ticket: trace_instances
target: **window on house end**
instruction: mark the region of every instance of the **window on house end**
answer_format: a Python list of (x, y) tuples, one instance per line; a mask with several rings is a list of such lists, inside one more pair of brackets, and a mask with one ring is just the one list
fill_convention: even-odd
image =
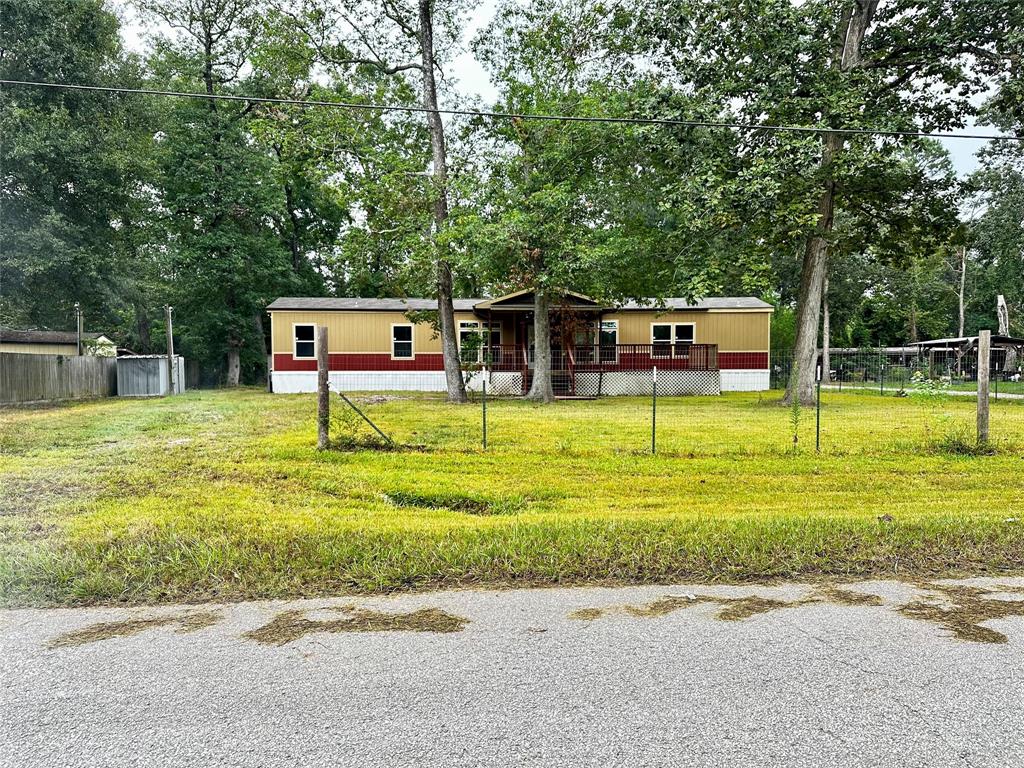
[(413, 325), (394, 325), (392, 328), (392, 358), (413, 358)]
[(315, 332), (315, 324), (298, 324), (294, 326), (294, 347), (293, 354), (295, 358), (316, 358)]

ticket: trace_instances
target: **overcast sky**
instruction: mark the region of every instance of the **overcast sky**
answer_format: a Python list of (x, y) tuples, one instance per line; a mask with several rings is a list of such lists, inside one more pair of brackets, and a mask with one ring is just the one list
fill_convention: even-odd
[[(445, 74), (455, 81), (459, 92), (465, 96), (478, 98), (485, 104), (492, 103), (496, 96), (496, 91), (483, 68), (470, 51), (468, 43), (492, 18), (495, 10), (496, 0), (482, 0), (477, 6), (465, 30), (463, 50), (452, 62)], [(950, 152), (954, 166), (959, 174), (966, 175), (977, 168), (976, 152), (988, 143), (983, 140), (943, 139), (942, 143)], [(125, 5), (121, 11), (124, 22), (122, 32), (127, 48), (136, 51), (143, 51), (145, 31), (137, 15)], [(994, 129), (971, 127), (968, 132), (985, 134), (996, 133)]]

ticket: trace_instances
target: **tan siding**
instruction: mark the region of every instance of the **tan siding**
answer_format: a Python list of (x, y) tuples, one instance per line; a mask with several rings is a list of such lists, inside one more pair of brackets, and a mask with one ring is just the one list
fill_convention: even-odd
[[(293, 325), (299, 323), (310, 323), (327, 326), (329, 353), (391, 353), (391, 328), (393, 324), (409, 324), (409, 319), (401, 312), (328, 311), (323, 312), (273, 312), (273, 352), (291, 354), (293, 349)], [(427, 322), (415, 325), (413, 337), (414, 354), (441, 352), (440, 339), (432, 338), (433, 330)]]
[(668, 312), (660, 315), (655, 312), (630, 311), (605, 315), (603, 320), (619, 320), (619, 344), (651, 344), (651, 324), (656, 323), (695, 323), (695, 343), (718, 344), (720, 351), (766, 351), (769, 347), (770, 312)]
[[(409, 324), (409, 319), (401, 312), (349, 311), (326, 311), (316, 312), (276, 311), (272, 313), (272, 354), (291, 354), (293, 350), (293, 325), (297, 323), (311, 323), (328, 326), (329, 353), (391, 353), (391, 324)], [(414, 330), (414, 354), (441, 353), (440, 338), (435, 336), (433, 327), (426, 322), (416, 324)], [(467, 312), (455, 312), (456, 325), (463, 321), (487, 322), (471, 313)], [(502, 344), (513, 344), (511, 322), (502, 325)]]
[[(655, 312), (630, 311), (606, 314), (604, 320), (619, 320), (619, 344), (651, 344), (651, 324), (656, 322), (677, 323), (695, 323), (695, 342), (718, 344), (720, 351), (766, 351), (769, 347), (770, 312), (670, 312), (659, 315)], [(323, 324), (328, 327), (330, 353), (391, 353), (391, 325), (410, 322), (401, 312), (349, 311), (322, 311), (318, 312), (274, 311), (272, 315), (272, 352), (276, 354), (291, 354), (293, 347), (293, 323)], [(441, 353), (440, 340), (429, 323), (418, 323), (414, 330), (414, 354)], [(501, 318), (503, 345), (515, 344), (514, 325), (512, 318)], [(468, 312), (456, 312), (456, 324), (462, 321), (486, 322), (486, 317), (482, 318)]]
[(73, 356), (77, 356), (77, 344), (38, 344), (16, 343), (6, 343), (0, 342), (0, 352), (6, 352), (28, 354), (43, 354)]

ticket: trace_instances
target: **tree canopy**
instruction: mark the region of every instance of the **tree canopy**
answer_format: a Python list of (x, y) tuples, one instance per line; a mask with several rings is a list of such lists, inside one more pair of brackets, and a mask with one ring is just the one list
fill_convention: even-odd
[(757, 295), (777, 306), (773, 343), (813, 353), (821, 342), (821, 311), (827, 308), (833, 345), (894, 344), (957, 332), (960, 276), (964, 276), (965, 331), (996, 326), (996, 295), (1006, 296), (1013, 332), (1024, 333), (1024, 153), (1021, 142), (991, 142), (969, 179), (956, 176), (947, 149), (935, 140), (839, 130), (946, 131), (978, 122), (1018, 136), (1024, 131), (1024, 5), (1008, 0), (969, 4), (950, 0), (671, 0), (504, 1), (472, 41), (462, 35), (473, 4), (415, 0), (134, 0), (150, 32), (138, 54), (125, 51), (118, 9), (110, 0), (0, 0), (0, 74), (3, 78), (371, 104), (472, 106), (457, 88), (456, 56), (466, 50), (484, 66), (497, 94), (489, 109), (513, 113), (813, 126), (822, 134), (677, 125), (431, 116), (425, 113), (181, 99), (13, 86), (0, 87), (0, 325), (69, 329), (77, 301), (90, 325), (138, 352), (162, 348), (164, 304), (175, 306), (177, 347), (223, 381), (256, 380), (265, 372), (264, 306), (278, 295), (401, 296), (492, 295), (527, 287), (555, 302), (569, 290), (613, 301), (651, 296)]

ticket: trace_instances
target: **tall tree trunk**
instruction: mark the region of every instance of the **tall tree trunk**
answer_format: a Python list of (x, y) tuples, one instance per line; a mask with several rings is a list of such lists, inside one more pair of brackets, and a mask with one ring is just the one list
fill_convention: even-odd
[[(997, 295), (997, 304), (998, 334), (1002, 336), (1010, 336), (1009, 310), (1003, 294)], [(1017, 348), (1008, 345), (1005, 349), (1005, 355), (1002, 370), (1007, 373), (1012, 374), (1017, 372), (1018, 359)]]
[[(959, 275), (958, 298), (958, 326), (957, 337), (961, 339), (964, 335), (965, 323), (965, 295), (966, 261), (966, 247), (961, 245), (958, 255), (959, 259), (958, 268)], [(958, 377), (962, 372), (962, 361), (963, 353), (958, 345), (956, 348), (956, 364)]]
[(232, 342), (227, 351), (227, 364), (226, 385), (229, 387), (238, 387), (240, 380), (240, 346)]
[[(820, 164), (823, 180), (823, 188), (818, 201), (818, 221), (815, 231), (807, 241), (803, 261), (796, 322), (797, 332), (794, 348), (794, 363), (784, 399), (787, 404), (797, 397), (802, 404), (814, 405), (814, 384), (820, 317), (829, 241), (833, 229), (836, 188), (834, 167), (836, 157), (842, 150), (845, 142), (841, 133), (826, 133), (822, 140), (822, 156)], [(832, 67), (846, 73), (861, 64), (861, 46), (874, 17), (879, 0), (851, 0), (845, 5), (837, 31)]]
[(268, 361), (266, 369), (266, 378), (270, 379), (270, 372), (269, 363), (270, 357), (264, 325), (262, 317), (262, 312), (258, 311), (253, 315), (253, 324), (257, 341), (261, 353), (260, 360)]
[(831, 166), (833, 158), (843, 141), (839, 135), (830, 133), (825, 136), (822, 163), (829, 180), (819, 198), (817, 232), (808, 240), (803, 260), (796, 321), (797, 331), (793, 353), (793, 366), (785, 396), (785, 402), (791, 402), (795, 396), (804, 405), (813, 405), (815, 401), (815, 373), (818, 344), (819, 325), (827, 266), (828, 242), (826, 237), (831, 233), (834, 215), (835, 183), (831, 178)]
[(966, 271), (966, 247), (961, 246), (959, 253), (959, 275), (958, 298), (958, 329), (957, 336), (962, 338), (964, 334), (965, 318), (965, 293)]
[(526, 398), (546, 403), (554, 402), (554, 397), (551, 376), (550, 298), (547, 291), (537, 288), (535, 292), (534, 327), (534, 344), (535, 348), (533, 377), (530, 389)]
[(432, 12), (433, 0), (419, 0), (419, 34), (422, 59), (423, 97), (431, 143), (433, 165), (436, 265), (436, 274), (439, 326), (444, 368), (449, 402), (464, 403), (468, 401), (459, 358), (453, 303), (453, 285), (451, 267), (440, 237), (449, 215), (447, 192), (447, 165), (444, 127), (438, 108), (434, 54)]
[(828, 291), (829, 281), (826, 266), (826, 274), (824, 278), (823, 293), (822, 346), (821, 364), (822, 366), (822, 380), (826, 382), (830, 381), (830, 315), (828, 295)]
[(152, 352), (151, 326), (151, 319), (146, 306), (141, 298), (133, 301), (133, 308), (135, 320), (135, 334), (137, 345), (137, 352), (141, 354), (148, 354)]
[[(285, 197), (285, 208), (289, 221), (289, 231), (285, 235), (283, 223), (281, 227), (282, 237), (286, 240), (291, 256), (292, 268), (294, 275), (301, 275), (303, 258), (300, 240), (300, 235), (302, 228), (297, 209), (293, 184), (286, 178), (282, 185)], [(283, 147), (278, 143), (274, 143), (273, 150), (283, 173), (287, 174), (287, 170), (283, 166)]]

